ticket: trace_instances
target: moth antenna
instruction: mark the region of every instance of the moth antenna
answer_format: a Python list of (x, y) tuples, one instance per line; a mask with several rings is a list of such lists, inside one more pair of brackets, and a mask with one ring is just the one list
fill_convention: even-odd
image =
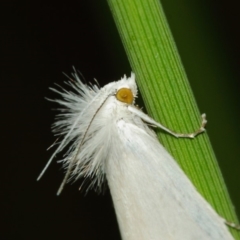
[[(71, 171), (74, 165), (78, 152), (77, 153), (75, 156), (73, 161), (71, 161), (68, 167), (67, 171), (61, 184), (58, 190), (56, 195), (59, 196), (61, 193), (67, 181), (69, 176), (71, 173)], [(82, 141), (81, 142), (82, 144)]]
[(75, 155), (73, 160), (70, 163), (68, 167), (67, 171), (61, 184), (57, 192), (57, 195), (60, 195), (65, 185), (68, 180), (69, 176), (70, 175), (75, 163), (76, 163), (77, 157), (83, 144), (84, 140), (91, 125), (94, 119), (99, 111), (105, 103), (108, 98), (111, 95), (108, 95), (104, 100), (100, 106), (94, 114), (88, 125), (83, 137), (77, 149), (78, 149)]

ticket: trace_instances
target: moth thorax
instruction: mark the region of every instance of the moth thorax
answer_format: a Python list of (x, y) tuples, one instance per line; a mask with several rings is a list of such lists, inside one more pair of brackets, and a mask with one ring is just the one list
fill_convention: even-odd
[(132, 93), (131, 89), (126, 88), (122, 88), (118, 90), (116, 94), (116, 96), (117, 100), (118, 100), (125, 103), (130, 104), (132, 104), (134, 99), (133, 93)]

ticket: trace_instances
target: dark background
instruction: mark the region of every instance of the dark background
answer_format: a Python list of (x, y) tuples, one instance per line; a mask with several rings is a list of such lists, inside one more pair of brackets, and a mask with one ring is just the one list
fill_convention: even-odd
[[(124, 74), (129, 74), (131, 70), (106, 2), (94, 0), (81, 1), (46, 4), (34, 1), (5, 1), (1, 1), (0, 8), (1, 25), (0, 46), (1, 126), (1, 203), (2, 210), (0, 214), (2, 221), (0, 235), (0, 239), (120, 239), (112, 202), (108, 191), (103, 195), (98, 195), (92, 191), (85, 195), (78, 191), (79, 182), (66, 187), (59, 198), (55, 194), (64, 175), (60, 165), (53, 162), (39, 183), (36, 178), (53, 152), (45, 150), (55, 140), (49, 129), (54, 118), (53, 104), (43, 98), (55, 96), (47, 89), (55, 83), (62, 84), (65, 78), (62, 72), (71, 73), (73, 65), (81, 71), (87, 81), (97, 78), (101, 85), (120, 78)], [(239, 29), (240, 25), (237, 1), (197, 1), (184, 0), (178, 1), (164, 0), (163, 5), (186, 71), (201, 111), (207, 113), (209, 122), (207, 129), (234, 204), (238, 213), (240, 213), (239, 171), (240, 165), (240, 148), (239, 144), (240, 124), (240, 92), (239, 86), (240, 40)]]

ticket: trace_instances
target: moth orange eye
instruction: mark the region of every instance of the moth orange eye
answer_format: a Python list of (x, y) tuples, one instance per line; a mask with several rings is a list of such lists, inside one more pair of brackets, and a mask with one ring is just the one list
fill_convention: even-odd
[(127, 88), (122, 88), (118, 90), (116, 94), (116, 96), (117, 100), (118, 100), (125, 103), (130, 104), (134, 103), (133, 102), (133, 98), (134, 100), (133, 94), (131, 90)]

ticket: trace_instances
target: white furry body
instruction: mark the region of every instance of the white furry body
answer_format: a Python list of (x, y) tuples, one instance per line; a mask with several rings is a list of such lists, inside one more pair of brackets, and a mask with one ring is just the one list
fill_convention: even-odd
[[(90, 186), (100, 188), (103, 181), (106, 176), (113, 200), (122, 238), (126, 240), (166, 240), (171, 239), (190, 240), (224, 240), (233, 239), (226, 226), (223, 219), (219, 216), (197, 191), (193, 185), (175, 161), (158, 141), (156, 135), (145, 123), (160, 125), (141, 111), (134, 107), (134, 100), (132, 104), (119, 101), (116, 97), (116, 93), (119, 89), (126, 88), (130, 89), (135, 99), (137, 92), (134, 73), (129, 79), (125, 77), (117, 82), (113, 82), (100, 89), (96, 86), (89, 87), (81, 82), (78, 76), (74, 74), (77, 83), (67, 83), (75, 89), (77, 93), (70, 92), (63, 90), (65, 92), (58, 92), (64, 99), (55, 101), (65, 107), (54, 125), (54, 130), (57, 135), (65, 135), (62, 141), (39, 177), (40, 178), (56, 154), (63, 150), (67, 145), (72, 144), (63, 160), (64, 166), (68, 169), (68, 173), (73, 180), (83, 177), (89, 177), (91, 181)], [(63, 188), (64, 183), (58, 192)]]

